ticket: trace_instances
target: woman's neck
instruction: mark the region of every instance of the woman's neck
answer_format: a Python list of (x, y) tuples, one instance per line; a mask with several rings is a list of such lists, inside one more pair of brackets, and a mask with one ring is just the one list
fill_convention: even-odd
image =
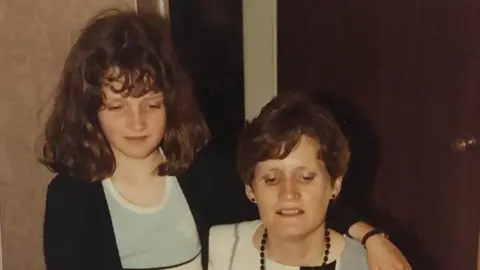
[(157, 176), (157, 168), (164, 160), (164, 156), (158, 151), (156, 151), (144, 159), (136, 159), (130, 158), (122, 154), (115, 154), (116, 165), (114, 173), (111, 177), (112, 181), (117, 181), (128, 182), (132, 184), (140, 184), (145, 182)]
[(297, 266), (313, 266), (322, 265), (323, 261), (325, 246), (325, 224), (324, 224), (304, 237), (294, 238), (290, 238), (278, 237), (273, 233), (268, 232), (267, 247), (267, 253), (269, 258), (283, 264)]

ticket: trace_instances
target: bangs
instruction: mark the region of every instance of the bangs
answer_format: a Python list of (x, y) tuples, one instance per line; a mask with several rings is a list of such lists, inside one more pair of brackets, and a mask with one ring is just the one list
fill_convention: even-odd
[(282, 136), (275, 138), (266, 138), (266, 140), (262, 142), (258, 141), (258, 145), (264, 146), (267, 145), (267, 147), (262, 147), (265, 151), (261, 155), (260, 161), (265, 161), (271, 159), (283, 159), (289, 155), (295, 147), (299, 144), (301, 136), (300, 132), (290, 132), (290, 134), (283, 134)]
[[(297, 130), (285, 135), (280, 138), (271, 138), (268, 140), (263, 142), (259, 142), (259, 145), (266, 146), (268, 147), (263, 147), (263, 149), (268, 150), (261, 154), (260, 160), (263, 161), (274, 159), (280, 160), (285, 158), (293, 151), (299, 146), (302, 136), (306, 136), (308, 140), (313, 140), (309, 134), (305, 133), (304, 134), (301, 130)], [(317, 151), (317, 158), (322, 161), (322, 151), (324, 150), (322, 144), (319, 144), (319, 148)]]
[(167, 91), (172, 89), (171, 83), (164, 74), (154, 74), (151, 69), (140, 69), (128, 70), (115, 67), (109, 69), (104, 72), (102, 84), (102, 88), (107, 88), (117, 94), (121, 94), (122, 97), (139, 97), (152, 92), (154, 93)]

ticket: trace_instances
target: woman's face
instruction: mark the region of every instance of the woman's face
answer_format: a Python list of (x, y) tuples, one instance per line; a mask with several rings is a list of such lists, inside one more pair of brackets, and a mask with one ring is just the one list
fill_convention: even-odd
[(255, 199), (259, 209), (260, 217), (264, 225), (269, 231), (269, 235), (285, 238), (297, 238), (305, 236), (323, 227), (328, 204), (333, 195), (338, 195), (341, 185), (341, 178), (335, 180), (333, 186), (329, 175), (323, 162), (318, 157), (319, 144), (314, 140), (303, 135), (298, 144), (286, 158), (277, 160), (273, 159), (260, 162), (255, 168), (252, 186), (246, 186), (246, 194), (251, 199)]

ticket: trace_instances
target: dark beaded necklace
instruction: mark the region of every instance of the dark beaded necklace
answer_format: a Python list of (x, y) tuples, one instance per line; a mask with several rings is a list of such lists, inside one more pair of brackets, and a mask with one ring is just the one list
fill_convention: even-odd
[[(261, 244), (260, 249), (260, 270), (264, 270), (266, 269), (265, 264), (265, 255), (266, 245), (268, 237), (268, 233), (266, 227), (262, 236)], [(330, 239), (330, 233), (326, 227), (325, 229), (325, 243), (324, 256), (322, 265), (318, 269), (324, 269), (324, 266), (326, 266), (328, 261), (328, 257), (330, 253), (330, 246), (331, 248)], [(317, 269), (316, 267), (311, 268), (307, 267), (307, 269)]]

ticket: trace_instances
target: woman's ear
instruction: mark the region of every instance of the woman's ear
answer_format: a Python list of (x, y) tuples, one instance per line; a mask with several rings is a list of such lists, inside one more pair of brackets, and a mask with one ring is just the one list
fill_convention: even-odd
[(339, 177), (334, 180), (332, 188), (332, 199), (334, 199), (338, 197), (340, 193), (342, 185), (343, 179), (343, 177)]
[(256, 203), (256, 200), (254, 192), (252, 187), (250, 186), (252, 185), (245, 185), (245, 193), (247, 197), (252, 203)]

